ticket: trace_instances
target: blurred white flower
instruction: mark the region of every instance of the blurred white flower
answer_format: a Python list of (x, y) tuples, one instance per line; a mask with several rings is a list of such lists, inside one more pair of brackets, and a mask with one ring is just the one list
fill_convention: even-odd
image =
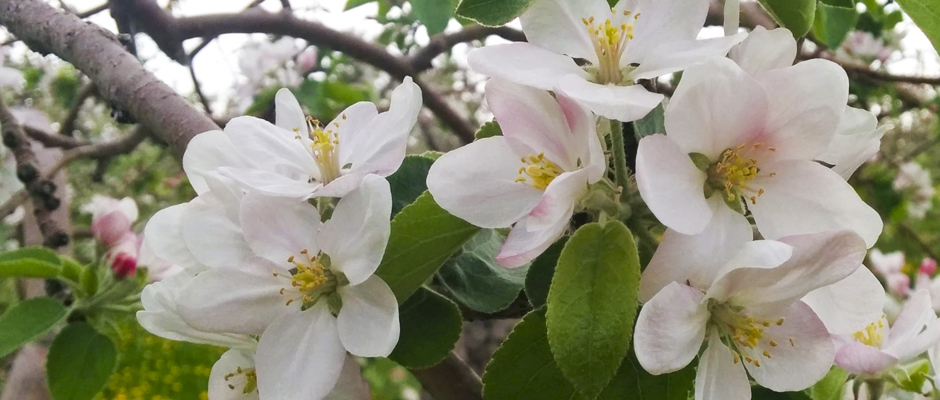
[(900, 166), (900, 169), (894, 180), (893, 185), (894, 189), (900, 191), (910, 192), (912, 196), (908, 197), (907, 210), (909, 216), (919, 219), (923, 218), (932, 207), (932, 202), (935, 191), (932, 185), (932, 180), (929, 172), (915, 162), (908, 162)]
[(25, 82), (22, 72), (14, 68), (4, 67), (4, 50), (2, 46), (0, 46), (0, 88), (9, 87), (16, 89), (21, 89)]
[(874, 37), (871, 33), (863, 31), (855, 31), (850, 34), (843, 44), (840, 52), (869, 62), (877, 60), (883, 63), (890, 57), (894, 50), (886, 45), (883, 39)]

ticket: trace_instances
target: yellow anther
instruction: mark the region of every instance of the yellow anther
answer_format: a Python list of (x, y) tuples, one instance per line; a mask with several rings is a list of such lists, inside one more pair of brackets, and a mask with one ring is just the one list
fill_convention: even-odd
[(772, 340), (770, 340), (769, 343), (771, 346), (771, 347), (775, 347), (779, 345), (778, 344), (776, 341)]
[(545, 190), (550, 183), (558, 176), (564, 172), (559, 166), (544, 156), (544, 153), (538, 153), (540, 154), (521, 158), (521, 160), (525, 165), (518, 170), (520, 177), (516, 178), (516, 182), (530, 182), (533, 187), (540, 190)]
[[(620, 63), (628, 42), (634, 37), (634, 25), (627, 23), (616, 24), (608, 18), (602, 23), (595, 25), (593, 17), (581, 20), (593, 40), (592, 41), (598, 60), (596, 67), (596, 83), (618, 85), (623, 84), (623, 74)], [(624, 16), (630, 15), (631, 11), (623, 11)]]
[(791, 345), (792, 346), (790, 347), (795, 346), (795, 340), (792, 338), (790, 338), (789, 341)]
[(766, 351), (763, 351), (762, 355), (767, 358), (771, 358), (771, 353), (769, 351), (765, 350)]
[(784, 324), (785, 320), (785, 318), (781, 317), (776, 321), (776, 325), (780, 326)]
[(755, 367), (759, 367), (761, 366), (760, 361), (760, 360), (755, 359), (754, 361), (753, 359), (753, 364)]
[(884, 326), (881, 319), (867, 326), (864, 330), (854, 333), (853, 336), (855, 338), (860, 342), (867, 345), (875, 347), (880, 347), (884, 339)]

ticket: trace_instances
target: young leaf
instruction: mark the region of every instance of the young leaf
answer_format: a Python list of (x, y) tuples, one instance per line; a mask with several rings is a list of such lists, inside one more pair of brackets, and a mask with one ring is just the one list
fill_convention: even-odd
[(831, 49), (839, 48), (849, 33), (854, 29), (859, 17), (853, 0), (821, 0), (817, 5), (816, 14), (816, 18), (812, 29), (813, 35), (823, 42)]
[(509, 269), (497, 264), (495, 257), (506, 238), (494, 230), (487, 229), (481, 231), (463, 246), (463, 252), (447, 261), (439, 270), (438, 275), (442, 283), (453, 295), (458, 300), (472, 309), (484, 313), (495, 313), (508, 307), (517, 297), (524, 283), (527, 267)]
[(48, 297), (36, 297), (19, 302), (0, 317), (0, 359), (9, 354), (21, 346), (36, 339), (46, 333), (66, 316), (67, 310), (55, 299)]
[(588, 399), (596, 398), (615, 374), (629, 349), (637, 307), (640, 267), (637, 249), (630, 230), (617, 220), (603, 224), (593, 223), (581, 227), (569, 240), (561, 254), (548, 296), (547, 322), (549, 343), (556, 360), (565, 377)]
[(805, 35), (811, 29), (815, 16), (816, 0), (759, 0), (759, 2), (781, 26), (785, 27), (790, 30), (794, 37), (799, 38)]
[(117, 349), (114, 343), (107, 337), (96, 331), (85, 323), (74, 323), (66, 327), (55, 339), (50, 348), (47, 361), (47, 376), (50, 392), (53, 400), (92, 400), (99, 391), (104, 387), (115, 368), (117, 361)]
[(401, 333), (399, 341), (389, 358), (407, 368), (418, 369), (430, 367), (440, 362), (453, 350), (462, 330), (462, 318), (458, 307), (450, 300), (431, 290), (425, 288), (421, 288), (400, 307), (400, 317)]
[(842, 399), (842, 395), (843, 387), (849, 375), (845, 370), (834, 366), (825, 377), (807, 390), (808, 394), (812, 400), (838, 400)]
[(456, 0), (411, 0), (410, 2), (414, 13), (418, 20), (427, 28), (428, 34), (430, 36), (443, 32), (451, 18), (453, 17), (456, 5)]
[(920, 27), (938, 51), (940, 51), (940, 2), (933, 0), (897, 0), (897, 2), (904, 11), (908, 14), (918, 27)]
[(525, 11), (525, 10), (533, 0), (462, 0), (456, 9), (456, 14), (462, 17), (473, 20), (485, 26), (497, 26), (505, 24), (509, 22)]
[(634, 122), (634, 133), (637, 140), (639, 140), (648, 135), (659, 133), (665, 133), (664, 120), (664, 108), (662, 104), (660, 104), (649, 113), (648, 115), (641, 119)]
[(398, 214), (404, 207), (413, 202), (423, 193), (427, 190), (426, 180), (429, 169), (433, 163), (432, 159), (422, 156), (409, 155), (405, 157), (402, 164), (395, 173), (387, 177), (391, 189), (392, 199), (392, 217)]
[(61, 270), (60, 259), (56, 253), (46, 248), (38, 247), (28, 247), (7, 252), (0, 254), (0, 277), (13, 276), (39, 278), (48, 278), (58, 276)]
[(478, 228), (450, 214), (438, 206), (429, 192), (425, 192), (412, 203), (403, 209), (391, 222), (391, 235), (382, 261), (376, 273), (380, 277), (386, 282), (395, 294), (401, 304), (444, 264), (447, 259), (458, 250), (478, 232)]
[(598, 398), (600, 400), (618, 400), (622, 399), (643, 400), (688, 400), (694, 391), (694, 381), (696, 373), (694, 362), (682, 369), (671, 373), (659, 375), (651, 375), (642, 368), (636, 358), (634, 352), (630, 351), (629, 357), (624, 360), (616, 376)]
[(502, 134), (501, 128), (495, 120), (484, 123), (481, 127), (475, 134), (475, 140), (479, 140), (491, 137), (497, 136), (501, 136)]
[(563, 236), (537, 257), (533, 261), (528, 270), (525, 281), (525, 290), (527, 297), (534, 308), (541, 308), (546, 303), (550, 287), (557, 263), (563, 249), (568, 240), (568, 236)]

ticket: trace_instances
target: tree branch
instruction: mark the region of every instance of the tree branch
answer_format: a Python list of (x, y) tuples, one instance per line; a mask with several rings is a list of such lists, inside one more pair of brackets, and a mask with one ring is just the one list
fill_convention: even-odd
[(429, 368), (411, 371), (427, 392), (436, 400), (482, 400), (482, 382), (479, 376), (458, 356), (452, 352), (448, 357), (439, 364)]
[(409, 57), (409, 63), (415, 71), (424, 71), (432, 68), (432, 60), (441, 54), (449, 50), (457, 44), (481, 40), (493, 35), (499, 36), (507, 40), (518, 42), (521, 41), (526, 41), (526, 37), (521, 31), (507, 27), (486, 27), (477, 25), (467, 27), (457, 32), (449, 34), (444, 33), (436, 35), (430, 39), (428, 45), (421, 49), (416, 53)]
[(70, 108), (66, 117), (61, 125), (59, 133), (60, 135), (72, 137), (79, 114), (86, 99), (96, 94), (97, 86), (92, 82), (84, 86), (78, 94)]

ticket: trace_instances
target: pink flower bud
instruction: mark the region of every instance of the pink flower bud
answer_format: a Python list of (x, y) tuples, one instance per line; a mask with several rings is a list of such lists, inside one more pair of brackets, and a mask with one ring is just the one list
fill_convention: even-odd
[(128, 232), (120, 238), (117, 244), (111, 248), (106, 257), (106, 259), (115, 275), (120, 278), (125, 278), (136, 273), (137, 261), (141, 243), (140, 237), (131, 232)]
[(111, 262), (111, 268), (115, 275), (120, 278), (126, 278), (135, 274), (136, 270), (137, 262), (135, 258), (125, 253), (120, 253), (115, 256)]
[(910, 279), (907, 275), (899, 273), (893, 273), (895, 274), (890, 274), (886, 277), (888, 289), (890, 292), (896, 296), (901, 297), (905, 296), (910, 290)]
[(931, 276), (936, 272), (937, 266), (937, 262), (933, 259), (928, 257), (923, 259), (921, 264), (919, 268), (921, 273)]
[(306, 73), (312, 70), (317, 66), (318, 60), (318, 53), (316, 48), (310, 47), (299, 54), (296, 58), (297, 70), (301, 73)]
[(95, 195), (90, 202), (82, 207), (82, 211), (92, 214), (92, 223), (91, 230), (94, 237), (105, 247), (110, 248), (118, 245), (124, 236), (131, 232), (132, 223), (137, 219), (138, 215), (137, 207), (132, 198), (126, 198), (119, 200), (105, 196)]

